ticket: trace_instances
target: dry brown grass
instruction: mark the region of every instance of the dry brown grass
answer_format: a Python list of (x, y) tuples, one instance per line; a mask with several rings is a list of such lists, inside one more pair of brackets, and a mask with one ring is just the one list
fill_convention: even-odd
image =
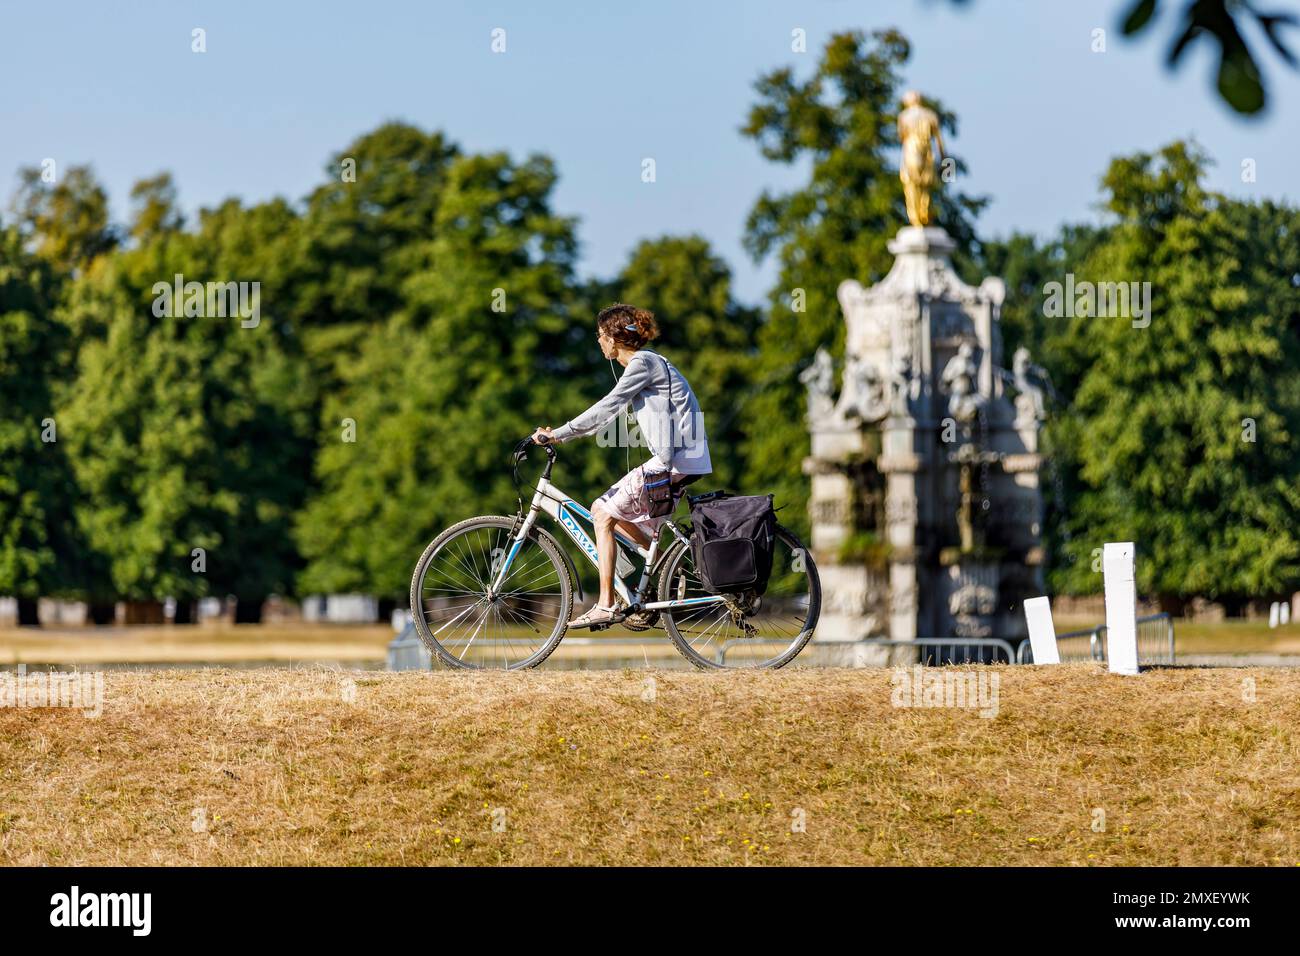
[[(395, 632), (386, 624), (363, 625), (286, 623), (235, 626), (223, 622), (193, 626), (160, 625), (129, 627), (34, 628), (0, 627), (0, 665), (34, 664), (55, 665), (219, 664), (335, 662), (353, 664), (383, 663)], [(663, 658), (682, 660), (671, 646), (645, 645), (582, 646), (569, 639), (554, 652), (554, 658), (625, 658), (631, 660)], [(631, 631), (614, 628), (597, 636), (601, 637), (638, 637)], [(642, 636), (666, 640), (664, 630), (651, 630)]]
[[(0, 708), (0, 862), (11, 864), (1188, 864), (1295, 864), (1300, 861), (1300, 673), (1289, 670), (1166, 670), (1120, 679), (1091, 664), (1044, 668), (988, 668), (1000, 678), (997, 718), (957, 709), (904, 709), (891, 706), (891, 670), (812, 670), (741, 674), (594, 672), (348, 674), (324, 671), (109, 672), (102, 718), (67, 710)], [(1105, 832), (1092, 831), (1094, 807), (1106, 810)], [(806, 832), (791, 832), (797, 807), (806, 814)], [(196, 807), (206, 813), (206, 832), (193, 830)], [(505, 832), (492, 830), (495, 808), (504, 810)], [(1255, 702), (1243, 699), (1246, 678), (1255, 681)], [(355, 702), (345, 700), (347, 681), (355, 681)], [(644, 699), (652, 675), (655, 699)]]
[[(195, 664), (302, 663), (321, 662), (374, 665), (385, 660), (387, 643), (395, 636), (387, 624), (361, 625), (294, 623), (234, 626), (220, 621), (194, 626), (154, 626), (91, 628), (33, 628), (0, 627), (0, 665), (32, 664), (81, 665)], [(1262, 621), (1180, 622), (1176, 622), (1178, 654), (1236, 653), (1300, 654), (1300, 624), (1273, 631)], [(663, 660), (684, 664), (671, 646), (652, 644), (639, 645), (581, 646), (570, 638), (560, 645), (552, 660), (613, 658), (654, 665)], [(615, 628), (594, 638), (641, 637), (664, 639), (665, 632), (656, 628), (640, 635)], [(1057, 633), (1094, 626), (1098, 620), (1058, 619)]]
[(394, 631), (386, 625), (283, 624), (242, 626), (216, 623), (197, 626), (156, 626), (87, 628), (0, 628), (0, 663), (98, 664), (177, 663), (211, 662), (216, 663), (251, 662), (329, 661), (354, 662), (383, 660)]

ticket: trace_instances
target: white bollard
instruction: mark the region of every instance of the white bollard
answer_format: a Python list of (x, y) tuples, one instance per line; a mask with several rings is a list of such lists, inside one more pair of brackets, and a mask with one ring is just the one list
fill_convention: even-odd
[(1107, 653), (1111, 673), (1134, 675), (1138, 673), (1136, 637), (1136, 596), (1134, 570), (1134, 544), (1130, 542), (1105, 543), (1103, 551), (1103, 566), (1107, 628)]
[(1059, 664), (1060, 660), (1049, 600), (1046, 596), (1027, 599), (1023, 604), (1028, 627), (1034, 664)]
[(1279, 626), (1280, 616), (1280, 606), (1278, 602), (1274, 602), (1270, 605), (1269, 620), (1268, 627), (1273, 630)]
[(1290, 623), (1290, 605), (1284, 601), (1279, 604), (1279, 623), (1282, 627)]

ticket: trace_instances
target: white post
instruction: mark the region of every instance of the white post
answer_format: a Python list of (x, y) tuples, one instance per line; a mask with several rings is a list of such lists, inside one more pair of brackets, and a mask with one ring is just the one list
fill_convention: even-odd
[(1103, 550), (1103, 565), (1107, 630), (1107, 653), (1111, 673), (1134, 675), (1138, 673), (1136, 634), (1136, 597), (1134, 571), (1134, 544), (1130, 542), (1106, 543)]
[(1284, 601), (1279, 604), (1279, 623), (1282, 627), (1290, 623), (1290, 605)]
[(1279, 602), (1273, 602), (1270, 606), (1269, 621), (1268, 625), (1270, 629), (1274, 629), (1279, 626), (1280, 612), (1280, 607)]
[(1034, 664), (1059, 664), (1060, 660), (1049, 600), (1046, 596), (1027, 599), (1023, 604), (1028, 627)]

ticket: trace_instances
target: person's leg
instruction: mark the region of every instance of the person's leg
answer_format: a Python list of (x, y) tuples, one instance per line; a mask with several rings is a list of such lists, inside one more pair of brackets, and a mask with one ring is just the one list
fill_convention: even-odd
[(598, 554), (599, 585), (598, 602), (603, 607), (613, 607), (615, 603), (615, 594), (613, 584), (617, 555), (617, 547), (614, 537), (614, 529), (618, 519), (608, 510), (603, 501), (597, 501), (591, 510)]
[(593, 504), (591, 514), (596, 541), (599, 588), (596, 605), (585, 613), (571, 621), (569, 625), (582, 627), (608, 620), (613, 614), (600, 608), (615, 608), (617, 599), (614, 584), (618, 555), (618, 546), (615, 539), (615, 528), (645, 548), (650, 542), (645, 529), (622, 517), (619, 513), (635, 513), (635, 505), (642, 490), (636, 480), (641, 475), (637, 469)]
[(643, 525), (627, 521), (623, 519), (617, 519), (615, 525), (618, 531), (622, 532), (624, 536), (629, 538), (643, 548), (648, 548), (652, 539)]
[(645, 532), (634, 523), (616, 517), (603, 501), (598, 500), (593, 506), (591, 511), (596, 540), (600, 584), (596, 605), (572, 622), (584, 627), (586, 622), (597, 623), (610, 617), (610, 613), (600, 608), (615, 608), (617, 599), (613, 584), (617, 560), (616, 528), (643, 546), (648, 546), (649, 540)]

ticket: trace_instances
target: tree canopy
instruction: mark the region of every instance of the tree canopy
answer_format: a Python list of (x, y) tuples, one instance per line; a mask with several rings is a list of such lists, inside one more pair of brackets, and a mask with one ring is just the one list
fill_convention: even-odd
[[(612, 276), (577, 277), (578, 223), (553, 205), (559, 171), (549, 157), (467, 152), (443, 133), (392, 121), (360, 136), (328, 158), (321, 181), (300, 200), (226, 201), (186, 219), (171, 175), (160, 171), (134, 185), (128, 223), (110, 222), (108, 197), (88, 166), (24, 169), (0, 236), (0, 594), (79, 596), (94, 602), (234, 595), (251, 608), (272, 594), (356, 591), (399, 599), (420, 551), (439, 530), (470, 514), (511, 512), (516, 504), (506, 459), (512, 443), (539, 425), (567, 421), (610, 388), (612, 371), (595, 344), (594, 315), (612, 300), (632, 301), (657, 313), (663, 334), (656, 346), (690, 379), (706, 417), (717, 488), (776, 494), (786, 524), (806, 528), (804, 390), (797, 377), (821, 345), (842, 354), (844, 325), (835, 290), (844, 278), (878, 282), (893, 262), (886, 245), (905, 221), (895, 127), (909, 43), (895, 31), (833, 35), (806, 76), (784, 67), (761, 76), (741, 132), (771, 162), (808, 169), (806, 181), (786, 192), (760, 194), (744, 225), (748, 253), (777, 264), (780, 276), (760, 309), (735, 301), (730, 267), (699, 234), (643, 237)], [(1066, 225), (1055, 236), (980, 237), (975, 222), (985, 200), (962, 192), (960, 158), (942, 166), (937, 221), (957, 240), (956, 265), (971, 278), (1005, 276), (1004, 350), (1026, 344), (1052, 377), (1056, 402), (1045, 437), (1052, 588), (1094, 592), (1093, 551), (1109, 538), (1141, 541), (1140, 587), (1161, 596), (1269, 597), (1300, 587), (1300, 378), (1300, 219), (1300, 210), (1281, 202), (1232, 200), (1203, 187), (1207, 159), (1193, 143), (1115, 158), (1103, 176), (1104, 223)], [(1068, 275), (1150, 291), (1149, 325), (1101, 313), (1094, 298), (1059, 316), (1047, 290)], [(644, 454), (587, 442), (567, 445), (557, 484), (589, 500)], [(956, 133), (957, 117), (932, 100), (945, 131)]]
[(1155, 153), (1141, 153), (1115, 160), (1104, 178), (1105, 202), (1117, 221), (1077, 267), (1081, 278), (1150, 284), (1149, 326), (1125, 316), (1103, 317), (1085, 301), (1061, 333), (1057, 377), (1072, 403), (1054, 430), (1052, 448), (1079, 484), (1066, 516), (1073, 538), (1061, 579), (1069, 586), (1097, 588), (1090, 552), (1106, 540), (1140, 541), (1139, 585), (1147, 592), (1176, 596), (1238, 597), (1284, 593), (1300, 581), (1300, 448), (1300, 384), (1292, 373), (1300, 359), (1300, 211), (1267, 203), (1245, 203), (1212, 194), (1201, 185), (1207, 159), (1196, 147), (1176, 142)]

